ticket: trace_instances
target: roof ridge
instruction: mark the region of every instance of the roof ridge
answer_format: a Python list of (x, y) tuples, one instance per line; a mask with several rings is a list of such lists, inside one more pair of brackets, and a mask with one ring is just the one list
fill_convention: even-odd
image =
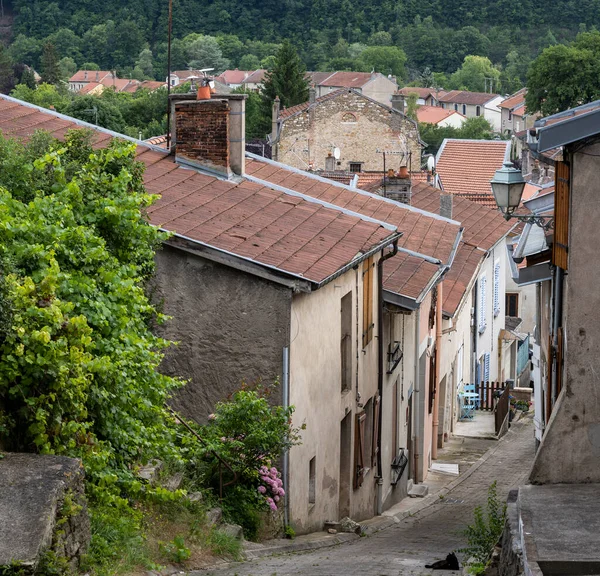
[[(294, 167), (248, 152), (247, 151), (245, 156), (257, 161), (266, 163), (327, 184), (345, 189), (360, 195), (372, 198), (395, 206), (413, 212), (441, 221), (460, 226), (461, 223), (455, 220), (444, 217), (436, 213), (426, 211), (407, 204), (402, 204), (390, 199), (364, 190), (359, 188), (353, 188), (340, 182), (319, 176), (319, 175), (304, 171)], [(248, 177), (248, 174), (243, 177)]]

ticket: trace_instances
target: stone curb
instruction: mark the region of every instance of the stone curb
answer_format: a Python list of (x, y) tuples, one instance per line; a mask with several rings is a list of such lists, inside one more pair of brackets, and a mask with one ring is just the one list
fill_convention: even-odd
[[(363, 535), (370, 536), (388, 528), (432, 505), (439, 500), (440, 496), (444, 496), (470, 477), (474, 473), (488, 460), (494, 455), (499, 448), (511, 435), (512, 427), (497, 443), (494, 447), (490, 449), (482, 456), (463, 474), (436, 492), (428, 495), (420, 502), (408, 509), (395, 514), (384, 513), (369, 520), (360, 523), (363, 528)], [(322, 537), (318, 537), (318, 532), (310, 535), (312, 539), (308, 541), (292, 540), (283, 544), (268, 546), (244, 551), (245, 560), (255, 560), (266, 556), (316, 550), (333, 546), (361, 538), (357, 535), (352, 533), (340, 533), (333, 535), (323, 533)], [(203, 571), (236, 564), (226, 562), (210, 567), (202, 568)], [(518, 424), (525, 418), (520, 418)], [(513, 425), (518, 423), (513, 421)]]

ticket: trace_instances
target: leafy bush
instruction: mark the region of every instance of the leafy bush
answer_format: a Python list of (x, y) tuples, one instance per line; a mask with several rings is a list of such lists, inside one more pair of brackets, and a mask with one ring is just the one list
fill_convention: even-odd
[(185, 539), (181, 536), (176, 536), (171, 542), (163, 543), (161, 546), (161, 551), (167, 560), (177, 563), (180, 563), (190, 558), (191, 552), (189, 548), (185, 544)]
[(468, 546), (460, 550), (465, 556), (472, 573), (477, 574), (483, 573), (492, 553), (502, 534), (506, 518), (506, 504), (498, 502), (496, 481), (489, 486), (485, 514), (482, 506), (477, 506), (474, 511), (474, 523), (465, 529), (464, 534), (467, 538)]

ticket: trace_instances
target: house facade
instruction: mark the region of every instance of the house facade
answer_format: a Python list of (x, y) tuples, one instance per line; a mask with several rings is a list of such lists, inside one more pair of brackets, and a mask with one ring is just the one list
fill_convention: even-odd
[(421, 145), (416, 122), (408, 118), (399, 110), (382, 104), (353, 89), (343, 89), (317, 99), (315, 90), (311, 90), (312, 101), (279, 111), (278, 101), (274, 104), (272, 133), (270, 138), (273, 146), (273, 158), (288, 165), (305, 170), (344, 170), (355, 172), (383, 170), (384, 151), (387, 159), (387, 168), (398, 168), (403, 165), (416, 170), (420, 169)]
[(504, 100), (502, 96), (495, 94), (473, 92), (458, 90), (453, 90), (440, 96), (439, 101), (443, 108), (454, 110), (469, 118), (479, 117), (483, 116), (490, 124), (495, 132), (501, 131), (501, 112), (499, 105)]
[(454, 110), (447, 110), (437, 106), (420, 105), (417, 109), (417, 121), (421, 123), (431, 124), (443, 127), (461, 128), (467, 117)]
[(90, 83), (94, 83), (99, 84), (107, 79), (112, 80), (113, 77), (116, 77), (114, 73), (110, 71), (102, 71), (78, 70), (69, 80), (69, 90), (73, 92), (79, 92)]
[(369, 73), (361, 72), (338, 72), (328, 73), (310, 73), (314, 75), (318, 74), (320, 76), (313, 82), (316, 88), (316, 96), (320, 98), (341, 89), (352, 89), (376, 101), (389, 106), (392, 95), (397, 91), (398, 87), (394, 77), (390, 77), (376, 72)]
[(417, 95), (417, 104), (420, 106), (427, 106), (436, 107), (440, 105), (439, 98), (447, 92), (441, 90), (437, 90), (433, 88), (427, 88), (407, 86), (398, 90), (398, 92), (406, 97), (412, 94)]

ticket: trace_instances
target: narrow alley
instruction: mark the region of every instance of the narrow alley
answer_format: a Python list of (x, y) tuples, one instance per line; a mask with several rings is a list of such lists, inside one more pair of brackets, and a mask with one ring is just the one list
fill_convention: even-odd
[[(474, 507), (485, 504), (489, 485), (496, 480), (499, 500), (505, 501), (509, 490), (526, 483), (534, 454), (534, 440), (532, 419), (528, 417), (516, 423), (502, 439), (485, 454), (481, 461), (461, 476), (461, 481), (442, 497), (437, 498), (431, 505), (403, 519), (398, 523), (371, 536), (333, 547), (311, 552), (282, 555), (250, 562), (231, 564), (227, 568), (194, 572), (194, 576), (286, 576), (290, 575), (331, 576), (356, 576), (360, 575), (387, 576), (414, 576), (432, 573), (425, 565), (444, 558), (447, 553), (462, 547), (467, 543), (461, 533), (466, 525), (472, 522)], [(439, 576), (458, 572), (434, 571)]]

